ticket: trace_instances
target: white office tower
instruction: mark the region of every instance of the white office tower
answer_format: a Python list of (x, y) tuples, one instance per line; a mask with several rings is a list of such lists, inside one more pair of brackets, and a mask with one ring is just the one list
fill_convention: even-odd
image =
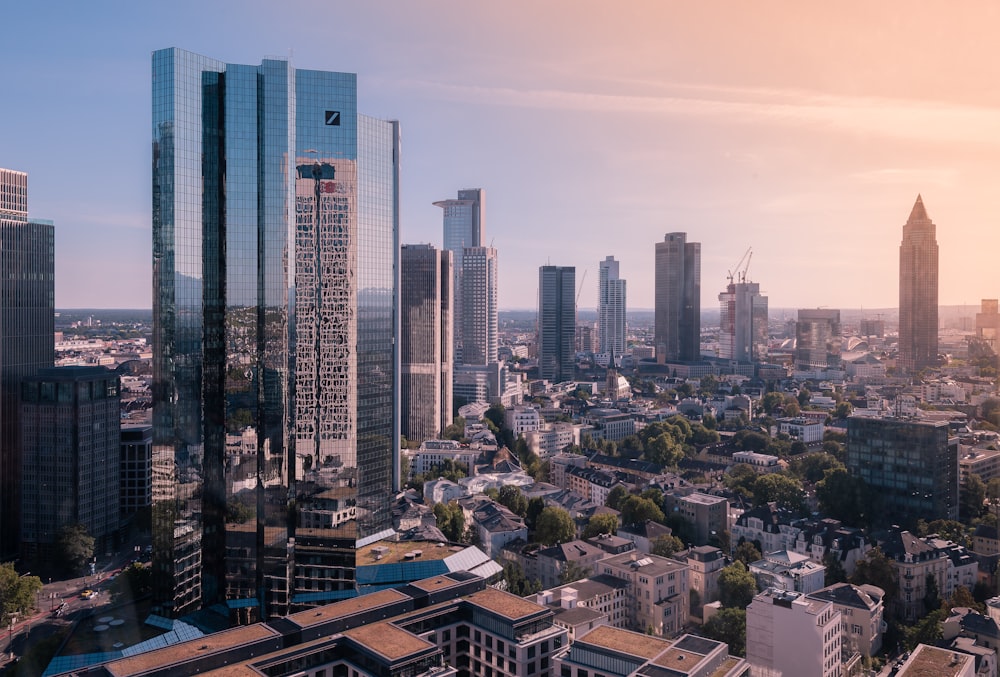
[(599, 351), (614, 356), (620, 356), (625, 353), (626, 321), (626, 281), (619, 276), (619, 262), (611, 256), (600, 262), (599, 269), (598, 309), (599, 319)]

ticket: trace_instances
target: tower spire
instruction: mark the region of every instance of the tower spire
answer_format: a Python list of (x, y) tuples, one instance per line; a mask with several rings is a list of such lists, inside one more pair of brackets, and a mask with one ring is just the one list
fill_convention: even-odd
[(918, 194), (910, 215), (908, 221), (911, 223), (917, 221), (928, 221), (929, 219), (920, 194)]

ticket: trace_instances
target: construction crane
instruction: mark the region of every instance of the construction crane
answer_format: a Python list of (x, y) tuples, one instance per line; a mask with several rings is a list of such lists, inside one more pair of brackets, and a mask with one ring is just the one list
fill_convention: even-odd
[[(748, 247), (747, 251), (743, 255), (734, 267), (736, 273), (734, 274), (733, 270), (728, 270), (728, 279), (730, 285), (737, 281), (741, 283), (746, 282), (746, 279), (748, 270), (752, 256), (752, 248)], [(741, 271), (740, 266), (745, 262), (746, 262)]]
[(578, 308), (579, 304), (579, 297), (582, 292), (584, 283), (586, 278), (587, 270), (588, 269), (584, 269), (580, 282), (578, 286), (578, 290), (576, 295), (575, 304)]

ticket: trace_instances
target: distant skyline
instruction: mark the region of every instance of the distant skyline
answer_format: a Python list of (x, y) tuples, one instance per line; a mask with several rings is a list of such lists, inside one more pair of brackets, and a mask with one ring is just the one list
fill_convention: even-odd
[(711, 310), (743, 251), (754, 249), (748, 279), (758, 283), (773, 307), (894, 308), (898, 303), (898, 237), (918, 193), (938, 230), (941, 305), (978, 305), (979, 299), (1000, 297), (1000, 202), (994, 199), (1000, 175), (1000, 65), (994, 54), (1000, 6), (981, 0), (962, 4), (847, 1), (834, 7), (773, 1), (703, 5), (644, 1), (622, 5), (568, 0), (471, 4), (441, 0), (422, 2), (176, 2), (169, 5), (99, 2), (14, 3), (4, 8), (5, 38), (1, 45), (0, 167), (29, 172), (29, 215), (56, 222), (56, 308), (147, 308), (151, 306), (150, 143), (150, 53), (173, 45), (233, 62), (257, 63), (263, 53), (291, 59), (296, 68), (357, 72), (360, 111), (401, 122), (402, 135), (402, 242), (442, 245), (441, 211), (431, 204), (468, 187), (487, 190), (488, 239), (498, 251), (501, 309), (534, 309), (540, 265), (576, 266), (581, 308), (597, 307), (598, 262), (614, 255), (628, 284), (630, 309), (653, 308), (654, 244), (677, 230), (702, 243), (701, 309)]

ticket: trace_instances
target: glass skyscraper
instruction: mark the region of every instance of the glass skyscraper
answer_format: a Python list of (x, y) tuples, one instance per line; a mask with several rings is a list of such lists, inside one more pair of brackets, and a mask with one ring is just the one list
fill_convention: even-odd
[(539, 268), (539, 289), (537, 338), (539, 377), (554, 383), (573, 380), (575, 376), (575, 352), (576, 306), (575, 267), (564, 267), (547, 265)]
[(389, 503), (398, 479), (397, 309), (399, 124), (358, 115), (356, 75), (295, 69), (285, 60), (266, 59), (259, 65), (230, 64), (173, 48), (154, 52), (152, 60), (153, 132), (154, 407), (153, 466), (154, 594), (163, 614), (226, 602), (247, 620), (281, 614), (354, 588), (354, 551), (359, 541), (391, 528)]
[(0, 555), (6, 558), (17, 555), (20, 542), (19, 531), (21, 522), (22, 476), (20, 429), (20, 389), (22, 380), (35, 374), (38, 369), (54, 366), (54, 229), (52, 222), (28, 219), (27, 191), (28, 177), (26, 173), (8, 169), (0, 169), (0, 271), (4, 271), (0, 278)]
[(667, 361), (696, 361), (700, 359), (700, 281), (701, 243), (687, 242), (686, 232), (667, 233), (663, 241), (655, 244), (654, 338), (657, 362), (661, 364)]

